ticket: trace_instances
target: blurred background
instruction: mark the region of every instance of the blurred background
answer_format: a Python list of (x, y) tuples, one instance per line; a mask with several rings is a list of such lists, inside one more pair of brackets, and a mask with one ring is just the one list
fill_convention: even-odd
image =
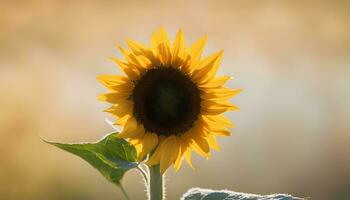
[[(97, 101), (96, 96), (106, 90), (94, 78), (100, 74), (120, 73), (118, 68), (106, 58), (118, 54), (115, 47), (116, 42), (125, 45), (126, 36), (148, 44), (152, 32), (161, 25), (165, 27), (172, 39), (180, 27), (184, 30), (187, 42), (192, 43), (203, 34), (208, 35), (207, 55), (221, 49), (225, 50), (222, 66), (219, 73), (236, 77), (227, 85), (245, 90), (232, 101), (241, 107), (241, 111), (227, 114), (237, 125), (232, 137), (220, 138), (221, 152), (214, 152), (211, 161), (194, 156), (195, 171), (185, 165), (177, 174), (170, 168), (166, 178), (168, 199), (178, 199), (188, 189), (195, 186), (216, 189), (227, 189), (243, 192), (266, 194), (273, 193), (288, 193), (295, 196), (337, 200), (350, 199), (350, 23), (350, 1), (268, 1), (160, 1), (58, 1), (37, 0), (25, 1), (1, 0), (0, 5), (0, 172), (0, 200), (35, 200), (39, 199), (62, 200), (111, 200), (122, 199), (121, 192), (84, 161), (59, 149), (41, 142), (40, 137), (55, 141), (68, 142), (95, 141), (113, 129), (104, 121), (109, 115), (101, 111), (109, 105)], [(144, 186), (140, 175), (135, 170), (127, 173), (123, 182), (132, 199), (145, 199)]]

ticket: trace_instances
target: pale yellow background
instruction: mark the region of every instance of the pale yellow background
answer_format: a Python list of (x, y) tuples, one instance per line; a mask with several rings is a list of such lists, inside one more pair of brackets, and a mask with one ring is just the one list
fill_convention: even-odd
[[(94, 169), (78, 158), (41, 142), (39, 136), (50, 140), (66, 142), (94, 141), (112, 130), (105, 122), (106, 114), (100, 111), (108, 106), (96, 100), (96, 95), (106, 90), (95, 79), (96, 75), (120, 72), (106, 57), (118, 54), (115, 48), (117, 42), (125, 45), (124, 38), (129, 37), (147, 43), (153, 30), (163, 25), (173, 39), (178, 28), (182, 28), (190, 44), (204, 33), (209, 39), (205, 54), (209, 54), (221, 49), (225, 50), (220, 74), (228, 74), (236, 78), (227, 85), (243, 88), (244, 92), (232, 101), (241, 107), (241, 111), (227, 115), (238, 125), (232, 137), (220, 138), (221, 152), (214, 152), (211, 160), (194, 157), (195, 172), (185, 165), (177, 174), (171, 168), (166, 178), (168, 199), (178, 199), (188, 188), (196, 186), (217, 189), (227, 189), (244, 192), (268, 194), (278, 192), (316, 199), (350, 200), (350, 1), (193, 1), (130, 1), (126, 2), (108, 1), (19, 1), (1, 0), (0, 6), (0, 200), (111, 200), (122, 199), (120, 191), (107, 181)], [(125, 176), (124, 184), (133, 199), (145, 199), (143, 183), (138, 173), (133, 170)]]

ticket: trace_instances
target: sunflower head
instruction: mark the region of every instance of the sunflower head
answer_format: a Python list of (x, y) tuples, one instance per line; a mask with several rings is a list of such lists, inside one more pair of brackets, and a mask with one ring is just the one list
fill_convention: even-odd
[(225, 82), (229, 80), (228, 76), (214, 77), (219, 67), (223, 50), (201, 59), (201, 55), (206, 41), (206, 36), (200, 39), (190, 47), (186, 47), (183, 32), (179, 30), (172, 45), (164, 29), (160, 28), (157, 32), (152, 34), (151, 42), (149, 46), (128, 39), (127, 44), (130, 49), (128, 50), (118, 46), (125, 59), (112, 58), (126, 76), (112, 75), (101, 75), (97, 79), (109, 89), (108, 93), (100, 95), (99, 99), (113, 104), (107, 111), (116, 117), (116, 125), (123, 126), (123, 131), (117, 136), (128, 139), (130, 143), (134, 145), (141, 161), (147, 154), (151, 154), (146, 164), (151, 165), (160, 164), (161, 174), (173, 163), (176, 171), (180, 168), (183, 157), (192, 168), (191, 157), (192, 150), (205, 158), (210, 158), (210, 149), (219, 150), (216, 140), (216, 136), (230, 136), (229, 128), (235, 126), (222, 114), (226, 111), (239, 110), (227, 100), (239, 93), (240, 89), (230, 89), (224, 86)]

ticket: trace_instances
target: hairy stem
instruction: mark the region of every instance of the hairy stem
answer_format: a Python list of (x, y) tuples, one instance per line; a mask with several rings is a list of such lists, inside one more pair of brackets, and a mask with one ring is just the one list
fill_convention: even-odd
[(163, 175), (160, 174), (160, 169), (159, 165), (154, 165), (156, 166), (150, 166), (149, 169), (150, 174), (149, 189), (149, 194), (150, 200), (163, 200)]

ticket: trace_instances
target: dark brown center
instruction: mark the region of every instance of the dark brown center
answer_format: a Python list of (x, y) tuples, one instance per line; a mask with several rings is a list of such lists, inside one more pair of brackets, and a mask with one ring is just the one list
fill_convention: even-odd
[(190, 77), (179, 70), (171, 67), (156, 67), (148, 70), (141, 76), (140, 80), (136, 81), (132, 96), (134, 103), (134, 114), (137, 120), (142, 123), (147, 131), (167, 136), (174, 134), (178, 135), (187, 131), (193, 124), (197, 118), (200, 111), (200, 93), (197, 87)]

